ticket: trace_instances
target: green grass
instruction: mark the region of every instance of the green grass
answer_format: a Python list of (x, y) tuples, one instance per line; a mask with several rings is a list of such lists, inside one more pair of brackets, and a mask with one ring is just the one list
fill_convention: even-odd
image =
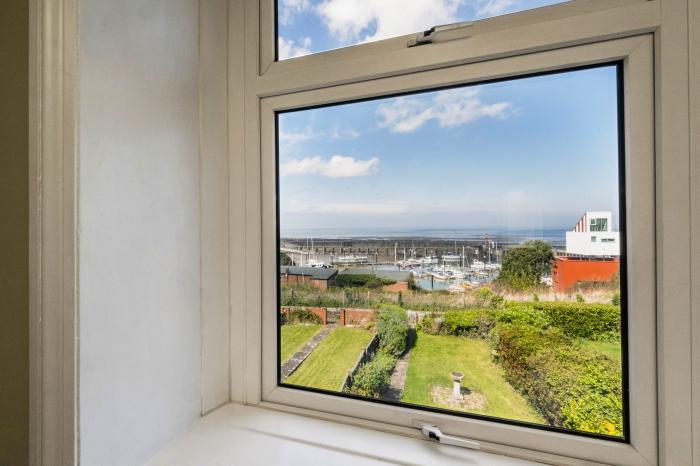
[(372, 332), (359, 328), (339, 327), (324, 339), (292, 375), (286, 379), (285, 383), (335, 391), (339, 390), (348, 370), (351, 370), (360, 354), (372, 338)]
[(600, 341), (582, 340), (582, 344), (584, 348), (602, 353), (612, 359), (619, 362), (621, 361), (621, 345), (620, 341)]
[(304, 344), (308, 341), (321, 329), (322, 325), (283, 325), (281, 328), (281, 362), (283, 364), (292, 356), (303, 347)]
[(434, 403), (430, 391), (432, 385), (453, 386), (449, 374), (453, 371), (463, 372), (465, 376), (461, 385), (485, 396), (487, 400), (486, 405), (483, 409), (474, 409), (474, 413), (516, 420), (541, 423), (545, 422), (530, 404), (506, 382), (502, 368), (492, 362), (491, 349), (487, 341), (451, 336), (435, 336), (419, 332), (416, 343), (410, 354), (407, 376), (401, 401), (416, 404), (447, 408)]

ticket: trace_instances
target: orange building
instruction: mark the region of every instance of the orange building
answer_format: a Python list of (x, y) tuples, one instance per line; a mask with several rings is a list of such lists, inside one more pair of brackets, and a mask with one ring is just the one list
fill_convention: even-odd
[(619, 273), (620, 267), (620, 261), (619, 257), (612, 257), (608, 258), (591, 256), (560, 256), (555, 258), (554, 265), (552, 272), (552, 284), (554, 291), (561, 292), (566, 292), (579, 282), (606, 282), (611, 280), (616, 273)]

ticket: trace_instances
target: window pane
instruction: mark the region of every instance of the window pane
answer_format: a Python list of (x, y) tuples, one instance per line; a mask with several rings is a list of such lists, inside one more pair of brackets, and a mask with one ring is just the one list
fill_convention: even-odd
[(277, 114), (280, 287), (280, 380), (283, 385), (449, 412), (620, 439), (624, 438), (624, 400), (621, 331), (625, 301), (620, 284), (624, 282), (624, 212), (621, 208), (621, 164), (618, 125), (618, 65), (606, 66), (288, 112)]
[(277, 0), (278, 56), (281, 60), (342, 47), (420, 32), (437, 25), (481, 19), (563, 2), (567, 0), (351, 0)]

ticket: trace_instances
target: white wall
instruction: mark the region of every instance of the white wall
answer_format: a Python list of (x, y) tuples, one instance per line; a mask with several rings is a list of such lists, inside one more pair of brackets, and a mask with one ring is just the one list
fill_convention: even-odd
[(82, 465), (140, 464), (181, 433), (198, 417), (200, 410), (200, 255), (198, 163), (198, 0), (80, 0), (80, 167), (79, 171), (80, 259), (80, 454)]

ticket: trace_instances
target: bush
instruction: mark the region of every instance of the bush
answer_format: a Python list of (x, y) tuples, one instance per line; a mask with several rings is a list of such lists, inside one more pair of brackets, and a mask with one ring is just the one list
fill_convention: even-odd
[(582, 349), (572, 338), (566, 336), (558, 329), (552, 328), (545, 330), (525, 325), (504, 325), (499, 326), (495, 333), (494, 344), (497, 356), (505, 370), (507, 380), (514, 387), (524, 393), (550, 424), (559, 427), (611, 435), (622, 435), (622, 396), (620, 364), (600, 354)]
[(379, 288), (385, 285), (389, 285), (397, 282), (388, 279), (384, 279), (375, 275), (369, 274), (338, 274), (335, 279), (335, 286), (342, 288), (360, 287), (371, 288)]
[[(621, 321), (621, 311), (619, 306), (609, 304), (558, 302), (511, 302), (506, 305), (506, 311), (517, 311), (527, 313), (535, 313), (534, 321), (526, 323), (543, 328), (551, 325), (562, 329), (564, 333), (570, 336), (594, 340), (607, 340), (619, 338)], [(543, 316), (541, 324), (535, 323)], [(536, 317), (539, 311), (542, 316)], [(523, 317), (522, 321), (527, 319)]]
[(584, 303), (585, 301), (585, 300), (583, 296), (584, 295), (578, 294), (576, 296), (576, 302), (579, 303)]
[(391, 305), (383, 305), (379, 310), (376, 326), (379, 343), (379, 347), (390, 354), (398, 357), (406, 350), (406, 341), (409, 327), (407, 314), (405, 310), (397, 306)]
[(321, 318), (317, 315), (310, 311), (306, 309), (300, 308), (292, 308), (287, 312), (282, 314), (282, 324), (322, 324), (323, 322)]
[(428, 334), (435, 335), (441, 333), (442, 327), (444, 322), (444, 318), (439, 314), (435, 313), (431, 313), (423, 318), (418, 326), (421, 331)]
[(383, 387), (387, 384), (395, 366), (397, 358), (390, 354), (384, 351), (379, 351), (373, 359), (360, 367), (353, 378), (351, 391), (356, 394), (368, 397), (378, 397)]
[(464, 336), (472, 338), (487, 338), (491, 330), (496, 322), (492, 311), (478, 309), (480, 310), (450, 311), (444, 314), (444, 323), (442, 324), (440, 333), (458, 336)]
[(616, 306), (620, 306), (621, 302), (621, 295), (619, 291), (616, 291), (613, 295), (612, 300), (612, 304)]

